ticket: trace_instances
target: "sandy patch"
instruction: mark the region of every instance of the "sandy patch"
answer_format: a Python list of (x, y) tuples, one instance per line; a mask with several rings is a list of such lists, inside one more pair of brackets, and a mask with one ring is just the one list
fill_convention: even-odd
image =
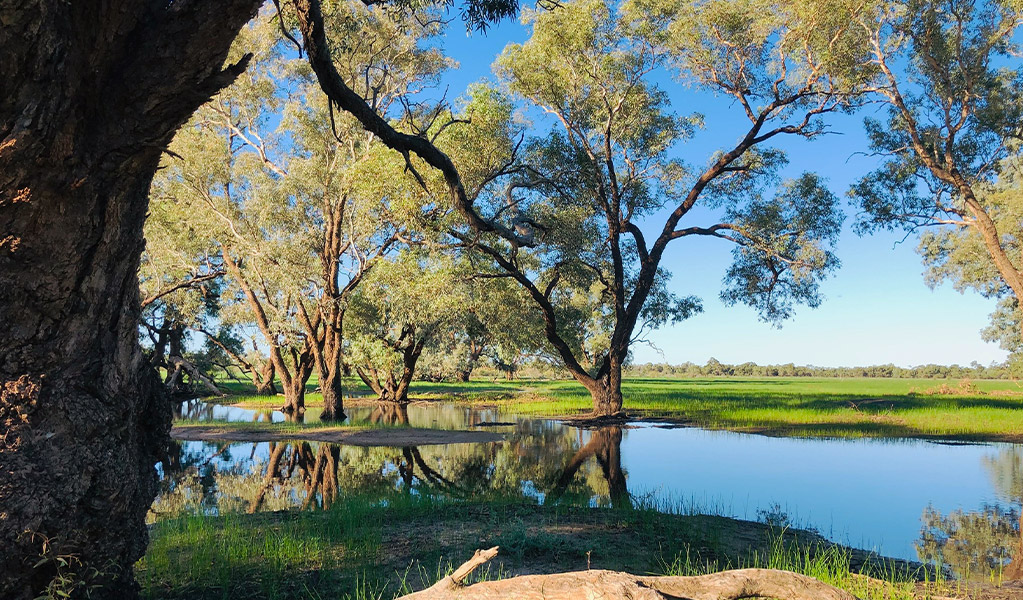
[(281, 430), (235, 429), (214, 425), (178, 426), (171, 429), (171, 437), (179, 440), (202, 441), (231, 441), (248, 442), (296, 440), (327, 442), (356, 446), (379, 446), (396, 447), (469, 443), (482, 443), (502, 441), (505, 435), (489, 431), (468, 431), (407, 428), (356, 429), (320, 428)]

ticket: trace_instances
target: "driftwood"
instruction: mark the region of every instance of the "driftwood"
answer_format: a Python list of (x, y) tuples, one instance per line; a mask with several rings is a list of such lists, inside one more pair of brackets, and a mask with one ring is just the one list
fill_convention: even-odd
[(497, 555), (498, 547), (485, 550), (478, 550), (472, 558), (449, 575), (427, 589), (404, 596), (398, 600), (495, 600), (499, 599), (544, 600), (737, 600), (747, 598), (775, 598), (779, 600), (858, 600), (856, 596), (810, 577), (786, 571), (766, 569), (740, 569), (700, 576), (637, 576), (626, 573), (602, 570), (591, 570), (545, 575), (528, 575), (464, 586), (464, 581), (474, 570)]

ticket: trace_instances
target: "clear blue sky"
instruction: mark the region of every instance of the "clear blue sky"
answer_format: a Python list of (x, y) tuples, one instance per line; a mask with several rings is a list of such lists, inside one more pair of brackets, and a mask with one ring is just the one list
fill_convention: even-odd
[[(821, 286), (826, 299), (819, 309), (800, 308), (779, 330), (759, 321), (754, 311), (742, 306), (726, 307), (718, 298), (721, 280), (731, 260), (730, 245), (721, 239), (677, 240), (670, 245), (662, 265), (674, 274), (670, 287), (679, 294), (695, 294), (703, 299), (705, 312), (679, 325), (665, 328), (649, 336), (658, 350), (639, 344), (634, 350), (635, 362), (705, 363), (711, 356), (723, 362), (792, 363), (825, 366), (851, 366), (890, 363), (906, 367), (925, 363), (958, 364), (1002, 362), (1006, 355), (996, 344), (984, 342), (979, 335), (996, 303), (974, 293), (960, 294), (947, 285), (931, 291), (924, 283), (915, 237), (898, 244), (903, 235), (881, 234), (861, 239), (850, 231), (856, 209), (846, 205), (847, 222), (837, 251), (843, 267)], [(844, 199), (850, 184), (871, 169), (878, 159), (858, 154), (868, 150), (862, 124), (867, 112), (831, 119), (835, 133), (811, 142), (795, 139), (779, 145), (789, 153), (791, 175), (813, 170), (826, 178), (833, 193)], [(680, 152), (683, 159), (702, 166), (712, 151), (736, 141), (746, 117), (725, 98), (695, 92), (665, 78), (657, 81), (669, 94), (676, 113), (704, 113), (707, 127)], [(481, 34), (467, 35), (456, 20), (444, 41), (445, 49), (461, 65), (443, 78), (450, 97), (460, 94), (469, 83), (493, 76), (489, 65), (507, 43), (525, 41), (529, 31), (518, 22), (506, 21)], [(708, 224), (694, 214), (688, 224)]]

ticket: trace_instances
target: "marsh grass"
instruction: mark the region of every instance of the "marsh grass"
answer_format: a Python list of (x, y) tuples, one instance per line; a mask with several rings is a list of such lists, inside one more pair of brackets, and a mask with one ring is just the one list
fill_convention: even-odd
[[(704, 515), (683, 516), (692, 507), (677, 507), (669, 514), (638, 503), (629, 508), (595, 508), (571, 505), (537, 506), (518, 497), (495, 495), (468, 500), (422, 494), (393, 493), (382, 496), (357, 495), (341, 497), (329, 510), (189, 516), (163, 521), (152, 526), (150, 550), (136, 568), (146, 598), (212, 599), (345, 598), (351, 600), (385, 600), (433, 584), (481, 547), (502, 546), (501, 555), (474, 575), (474, 580), (497, 579), (523, 572), (550, 572), (586, 569), (592, 556), (592, 567), (644, 574), (696, 574), (740, 566), (785, 568), (821, 578), (852, 591), (865, 580), (854, 575), (852, 556), (805, 532), (782, 531), (775, 541), (766, 525)], [(893, 590), (903, 588), (909, 579), (895, 567), (870, 573), (883, 576)], [(799, 535), (818, 542), (799, 545)]]
[(735, 562), (700, 559), (687, 547), (669, 562), (663, 563), (661, 569), (664, 575), (683, 576), (697, 576), (730, 569), (757, 568), (785, 570), (809, 576), (830, 585), (846, 590), (864, 600), (913, 600), (919, 575), (915, 572), (910, 572), (902, 565), (880, 558), (871, 559), (857, 569), (853, 569), (853, 556), (849, 549), (838, 546), (800, 543), (786, 538), (783, 530), (774, 530), (771, 534), (766, 552), (755, 548)]
[[(706, 428), (805, 437), (890, 437), (936, 438), (969, 441), (1022, 441), (1023, 436), (1023, 389), (1011, 381), (975, 381), (977, 394), (925, 395), (914, 391), (936, 383), (932, 380), (798, 378), (710, 378), (706, 379), (632, 379), (624, 382), (625, 409), (634, 417), (672, 421)], [(590, 398), (584, 389), (571, 382), (534, 382), (525, 393), (496, 403), (504, 412), (540, 416), (576, 416), (591, 410)]]
[[(627, 379), (623, 386), (626, 411), (635, 418), (663, 420), (707, 428), (785, 436), (851, 438), (868, 437), (944, 439), (966, 441), (1023, 441), (1023, 385), (1013, 381), (987, 380), (964, 382), (927, 379), (842, 378), (755, 378), (721, 377), (688, 379)], [(410, 396), (424, 400), (446, 400), (497, 407), (509, 415), (549, 417), (581, 416), (591, 410), (591, 399), (584, 388), (572, 380), (521, 380), (509, 381), (473, 381), (465, 383), (414, 382)], [(236, 393), (216, 401), (257, 409), (271, 409), (281, 405), (279, 397), (251, 395), (251, 387), (232, 382), (226, 386)], [(361, 381), (351, 380), (348, 389), (356, 398), (372, 398)], [(306, 406), (315, 407), (323, 401), (311, 381)], [(955, 393), (930, 393), (944, 388)]]

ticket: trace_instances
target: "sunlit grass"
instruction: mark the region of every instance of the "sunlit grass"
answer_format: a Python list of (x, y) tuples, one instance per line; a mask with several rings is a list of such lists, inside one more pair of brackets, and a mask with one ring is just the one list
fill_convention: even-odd
[(857, 570), (853, 568), (852, 555), (848, 549), (838, 546), (824, 546), (801, 543), (787, 539), (778, 532), (774, 532), (766, 551), (753, 550), (746, 556), (734, 561), (703, 560), (687, 547), (670, 561), (663, 564), (663, 574), (674, 576), (698, 576), (730, 569), (757, 568), (784, 570), (812, 577), (824, 583), (847, 591), (864, 600), (913, 600), (917, 577), (898, 564), (879, 557)]
[[(736, 379), (721, 378), (682, 380), (627, 380), (623, 386), (625, 410), (635, 417), (672, 420), (711, 429), (724, 429), (772, 434), (817, 437), (917, 437), (968, 440), (1021, 440), (1023, 435), (1023, 393), (1014, 382), (988, 381), (975, 383), (978, 393), (959, 395), (930, 395), (922, 392), (941, 385), (941, 381), (915, 380), (793, 378)], [(529, 392), (497, 403), (505, 412), (543, 416), (569, 416), (586, 414), (591, 408), (590, 398), (584, 389), (569, 382), (533, 383)]]
[[(596, 508), (568, 503), (542, 507), (519, 496), (494, 494), (472, 499), (395, 492), (379, 496), (361, 495), (343, 496), (324, 512), (296, 511), (254, 514), (197, 515), (165, 520), (152, 526), (149, 551), (136, 567), (145, 597), (205, 599), (218, 598), (347, 598), (353, 600), (385, 600), (430, 585), (468, 558), (477, 547), (501, 546), (499, 558), (474, 575), (475, 581), (511, 576), (508, 566), (536, 563), (561, 571), (584, 569), (593, 550), (594, 567), (645, 574), (696, 575), (730, 568), (757, 567), (785, 569), (809, 575), (870, 600), (883, 597), (900, 600), (914, 579), (906, 564), (879, 560), (864, 567), (866, 573), (884, 583), (857, 576), (850, 550), (789, 530), (772, 537), (769, 527), (694, 513), (692, 505), (647, 505), (640, 502), (617, 508)], [(736, 547), (730, 531), (753, 527), (745, 537), (761, 539), (759, 547)]]
[[(708, 428), (805, 437), (906, 437), (951, 439), (967, 441), (1023, 441), (1023, 386), (1013, 381), (973, 381), (960, 390), (961, 382), (929, 379), (832, 378), (748, 378), (724, 377), (689, 379), (627, 379), (623, 385), (624, 409), (634, 417), (666, 420)], [(508, 414), (563, 417), (584, 415), (592, 409), (589, 393), (573, 380), (525, 380), (446, 383), (415, 382), (410, 393), (413, 398), (446, 400), (496, 406)], [(255, 409), (272, 409), (281, 406), (281, 397), (251, 395), (251, 388), (234, 384), (240, 394), (228, 396), (220, 401)], [(356, 397), (372, 397), (360, 380), (349, 380), (349, 392)], [(313, 381), (305, 401), (312, 410), (323, 403)], [(931, 393), (943, 385), (957, 392), (953, 395)]]

